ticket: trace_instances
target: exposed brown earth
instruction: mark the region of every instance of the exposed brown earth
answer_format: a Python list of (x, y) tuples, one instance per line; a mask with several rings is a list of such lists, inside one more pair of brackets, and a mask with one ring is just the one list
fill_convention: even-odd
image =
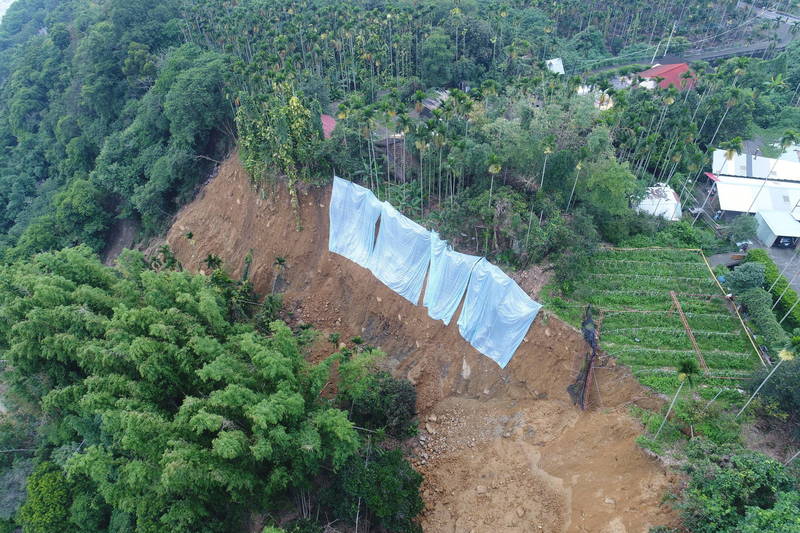
[[(675, 515), (662, 501), (662, 494), (677, 482), (675, 476), (640, 450), (634, 441), (641, 428), (628, 414), (628, 404), (653, 402), (626, 370), (609, 366), (597, 370), (590, 398), (592, 407), (584, 413), (573, 407), (565, 390), (577, 371), (577, 359), (587, 348), (579, 332), (543, 311), (505, 370), (469, 346), (459, 335), (455, 324), (446, 326), (429, 318), (424, 307), (413, 306), (384, 286), (366, 270), (327, 250), (329, 189), (300, 191), (303, 232), (296, 231), (288, 197), (283, 186), (256, 192), (234, 154), (195, 200), (180, 212), (166, 239), (186, 269), (199, 272), (208, 253), (219, 254), (234, 276), (241, 275), (245, 255), (252, 249), (251, 277), (259, 294), (269, 293), (273, 284), (275, 257), (285, 257), (287, 268), (277, 283), (294, 320), (309, 322), (326, 335), (337, 331), (345, 340), (357, 335), (388, 353), (387, 364), (395, 375), (410, 379), (417, 387), (421, 434), (410, 443), (415, 466), (426, 475), (422, 493), (427, 507), (420, 520), (425, 532), (543, 531), (609, 533), (646, 532), (650, 526), (675, 523)], [(311, 357), (326, 355), (331, 345), (320, 341)]]

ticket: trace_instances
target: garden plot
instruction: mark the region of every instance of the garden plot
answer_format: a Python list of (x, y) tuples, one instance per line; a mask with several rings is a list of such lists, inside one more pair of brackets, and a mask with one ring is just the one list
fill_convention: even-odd
[[(647, 249), (623, 250), (606, 250), (595, 262), (592, 272), (575, 291), (569, 302), (555, 297), (552, 307), (569, 320), (588, 302), (599, 312), (601, 348), (630, 367), (643, 383), (655, 385), (659, 389), (678, 382), (675, 371), (680, 360), (686, 358), (701, 359), (706, 368), (703, 381), (721, 383), (724, 378), (733, 385), (735, 381), (729, 379), (749, 374), (759, 363), (759, 358), (740, 322), (728, 307), (725, 297), (711, 275), (701, 254), (690, 250)], [(700, 352), (699, 357), (682, 320), (674, 300), (678, 302)]]

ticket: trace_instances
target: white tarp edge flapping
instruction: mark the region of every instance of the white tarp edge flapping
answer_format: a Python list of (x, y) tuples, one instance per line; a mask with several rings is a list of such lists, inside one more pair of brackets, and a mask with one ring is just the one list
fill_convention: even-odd
[(378, 236), (368, 266), (375, 276), (391, 289), (414, 304), (418, 304), (430, 259), (430, 232), (400, 213), (386, 201), (382, 205)]
[(445, 326), (449, 323), (456, 311), (466, 290), (472, 268), (482, 258), (453, 251), (446, 241), (442, 240), (437, 233), (432, 232), (430, 242), (431, 264), (423, 302), (431, 318), (444, 321)]
[(375, 237), (375, 226), (382, 209), (382, 204), (370, 190), (338, 177), (334, 177), (331, 200), (329, 210), (329, 250), (345, 257), (364, 267), (368, 267), (368, 261), (373, 249)]
[(532, 323), (542, 306), (533, 300), (510, 278), (500, 269), (484, 259), (475, 265), (470, 278), (463, 307), (458, 322), (460, 333), (476, 350), (496, 361), (501, 368), (505, 367), (524, 338)]

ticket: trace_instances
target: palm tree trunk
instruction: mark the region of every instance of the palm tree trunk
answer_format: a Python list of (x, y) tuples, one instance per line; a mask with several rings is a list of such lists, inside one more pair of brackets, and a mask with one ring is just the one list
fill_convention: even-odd
[(731, 107), (732, 106), (726, 106), (726, 109), (709, 143), (709, 146), (712, 146), (718, 132), (729, 111)]
[(579, 175), (580, 169), (580, 168), (576, 170), (576, 176), (571, 191), (566, 208), (565, 212), (568, 213), (572, 202), (573, 197), (576, 187)]
[[(539, 190), (543, 192), (543, 185), (545, 176), (545, 172), (548, 158), (549, 154), (545, 153), (545, 159), (543, 164), (542, 177), (540, 182), (540, 186)], [(544, 209), (540, 210), (539, 224), (540, 226), (542, 225), (543, 215), (543, 210)]]

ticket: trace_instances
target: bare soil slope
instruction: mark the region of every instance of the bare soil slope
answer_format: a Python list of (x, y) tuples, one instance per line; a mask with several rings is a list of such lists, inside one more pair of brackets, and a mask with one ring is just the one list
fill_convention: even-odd
[[(598, 369), (591, 410), (582, 413), (572, 406), (565, 389), (575, 375), (577, 356), (587, 349), (580, 333), (543, 311), (505, 371), (470, 347), (459, 335), (456, 326), (430, 320), (424, 308), (413, 306), (386, 288), (366, 270), (327, 250), (329, 190), (300, 191), (303, 231), (297, 232), (285, 188), (255, 192), (235, 154), (192, 203), (180, 212), (166, 239), (186, 269), (202, 271), (202, 261), (210, 252), (219, 255), (235, 276), (241, 274), (245, 255), (252, 250), (251, 278), (260, 294), (268, 293), (273, 283), (275, 257), (284, 257), (288, 267), (276, 282), (294, 319), (311, 323), (325, 334), (337, 331), (345, 339), (358, 335), (387, 352), (392, 373), (410, 379), (417, 387), (421, 432), (412, 444), (415, 465), (427, 476), (422, 492), (427, 506), (421, 522), (426, 532), (536, 531), (609, 533), (646, 532), (650, 526), (674, 522), (675, 516), (661, 501), (662, 493), (676, 481), (664, 468), (644, 454), (633, 442), (640, 428), (627, 414), (627, 406), (634, 401), (652, 402), (625, 370), (610, 367)], [(331, 346), (320, 341), (315, 356), (326, 355)]]

